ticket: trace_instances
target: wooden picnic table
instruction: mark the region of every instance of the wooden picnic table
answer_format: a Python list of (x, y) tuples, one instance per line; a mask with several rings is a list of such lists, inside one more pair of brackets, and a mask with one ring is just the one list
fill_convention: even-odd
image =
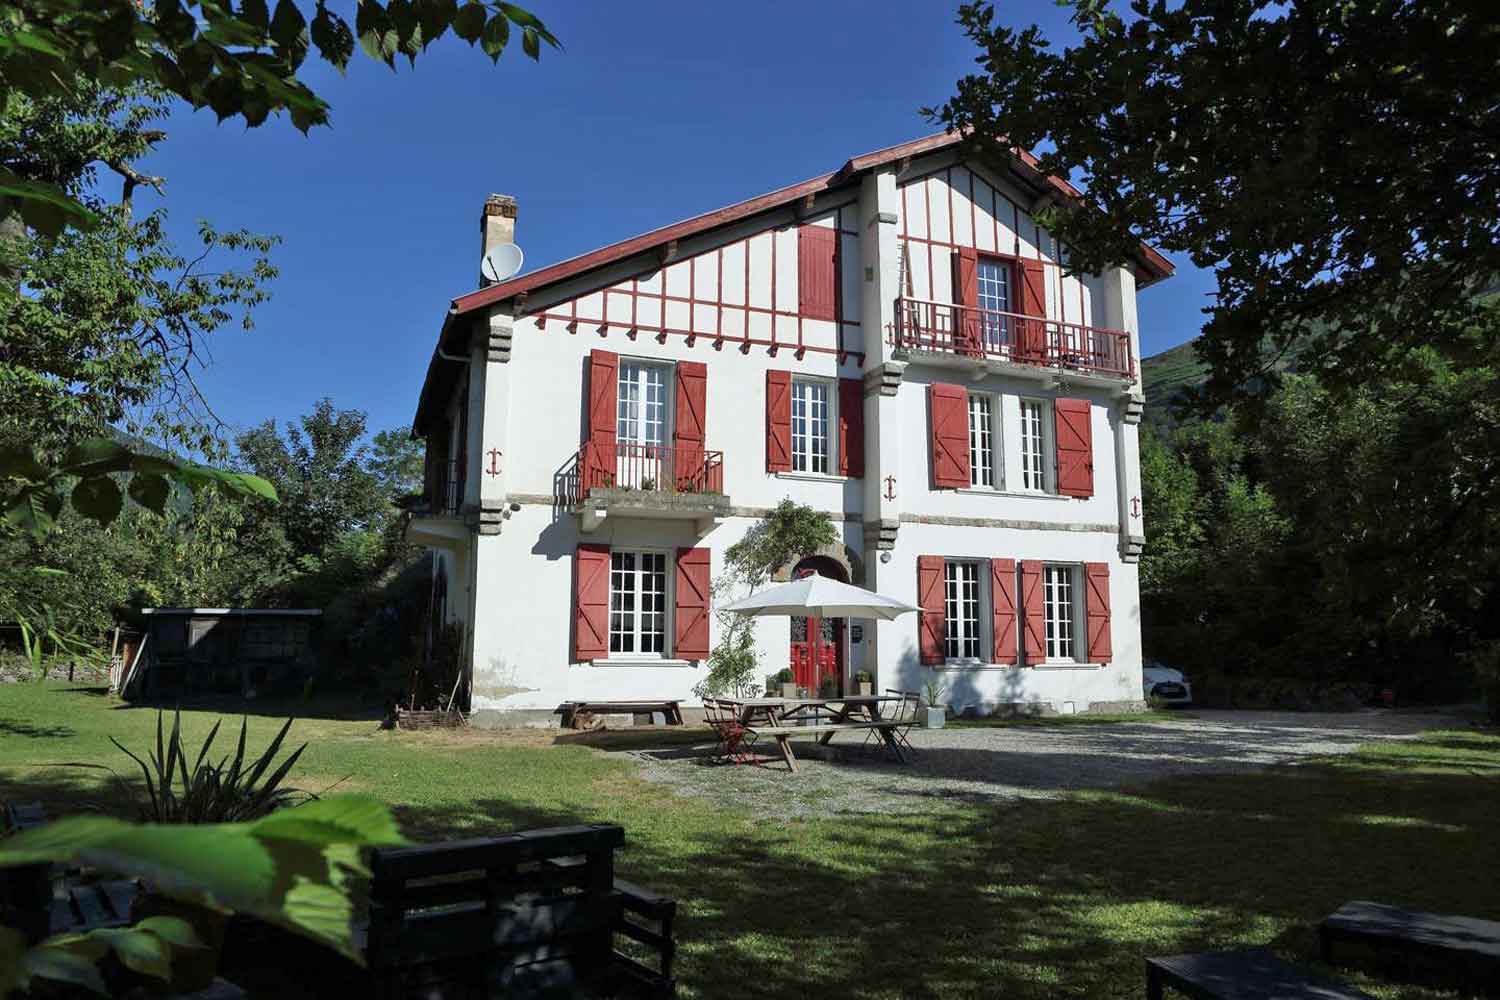
[(901, 723), (883, 718), (880, 708), (882, 703), (904, 701), (901, 695), (850, 695), (825, 698), (759, 698), (740, 701), (737, 716), (747, 732), (774, 739), (790, 771), (797, 772), (796, 759), (788, 741), (795, 736), (815, 735), (819, 745), (827, 745), (836, 733), (851, 731), (876, 732), (898, 760), (906, 761), (895, 731)]

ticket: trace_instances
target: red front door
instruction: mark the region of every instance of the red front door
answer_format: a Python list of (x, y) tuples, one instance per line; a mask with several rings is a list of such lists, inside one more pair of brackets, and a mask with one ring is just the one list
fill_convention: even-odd
[(833, 676), (836, 680), (842, 677), (842, 637), (844, 623), (842, 619), (823, 619), (807, 617), (792, 617), (791, 622), (790, 664), (796, 683), (814, 693), (818, 692), (824, 677)]

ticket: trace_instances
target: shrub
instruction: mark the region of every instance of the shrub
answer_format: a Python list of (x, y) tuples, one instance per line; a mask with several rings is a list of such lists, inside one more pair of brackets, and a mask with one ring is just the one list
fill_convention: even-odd
[(294, 720), (289, 718), (266, 750), (246, 768), (245, 763), (247, 724), (244, 719), (233, 760), (226, 756), (215, 765), (208, 757), (221, 723), (216, 722), (197, 755), (190, 772), (187, 762), (188, 753), (180, 733), (180, 713), (174, 713), (174, 725), (169, 738), (163, 740), (162, 715), (159, 711), (155, 753), (148, 751), (145, 761), (112, 737), (111, 742), (139, 765), (145, 779), (149, 801), (141, 807), (142, 820), (159, 823), (192, 824), (251, 821), (263, 817), (280, 808), (305, 802), (317, 796), (281, 784), (308, 745), (304, 744), (271, 771), (271, 766)]

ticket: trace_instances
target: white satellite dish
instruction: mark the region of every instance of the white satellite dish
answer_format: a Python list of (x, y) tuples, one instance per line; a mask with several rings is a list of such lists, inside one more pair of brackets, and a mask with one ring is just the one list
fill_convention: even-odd
[(491, 282), (502, 282), (521, 271), (524, 259), (522, 251), (517, 245), (510, 243), (503, 243), (490, 248), (484, 255), (481, 262), (481, 274), (484, 279)]

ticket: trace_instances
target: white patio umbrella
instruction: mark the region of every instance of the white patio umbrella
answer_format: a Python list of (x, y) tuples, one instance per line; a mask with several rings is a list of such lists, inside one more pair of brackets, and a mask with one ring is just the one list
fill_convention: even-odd
[(770, 588), (726, 605), (724, 609), (752, 616), (805, 616), (821, 618), (865, 618), (891, 621), (904, 614), (920, 610), (916, 607), (880, 594), (814, 574)]

